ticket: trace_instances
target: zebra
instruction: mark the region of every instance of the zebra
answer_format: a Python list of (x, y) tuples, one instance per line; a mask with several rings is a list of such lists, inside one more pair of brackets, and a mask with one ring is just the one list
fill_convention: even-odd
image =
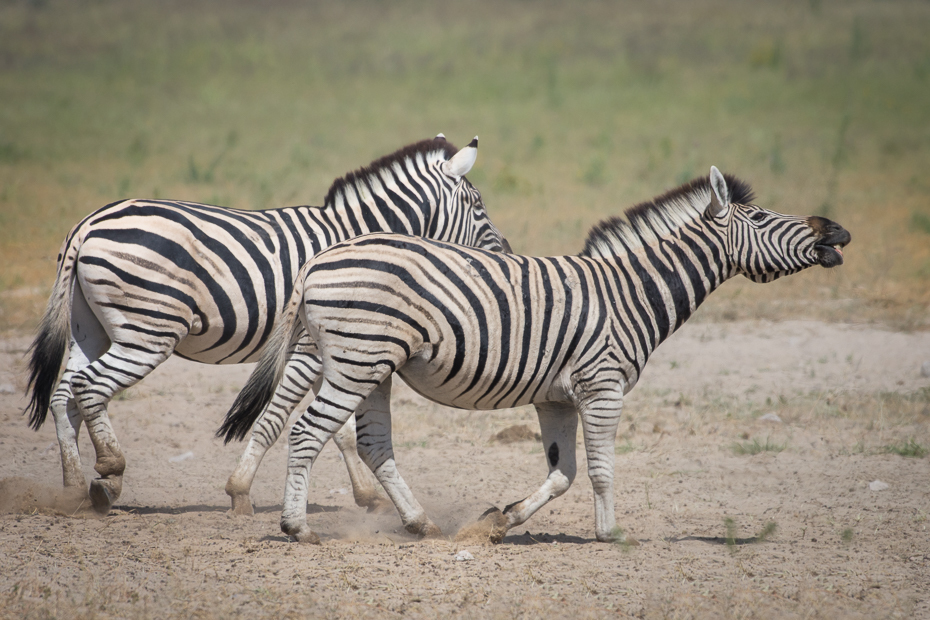
[(614, 444), (624, 396), (635, 386), (651, 353), (690, 316), (712, 291), (739, 273), (756, 282), (768, 282), (815, 265), (831, 268), (843, 263), (843, 248), (852, 237), (841, 225), (822, 217), (785, 215), (753, 205), (750, 186), (712, 166), (709, 177), (702, 177), (593, 227), (579, 256), (538, 258), (488, 252), (430, 240), (383, 234), (362, 236), (327, 249), (302, 268), (282, 320), (219, 431), (228, 440), (242, 434), (261, 409), (286, 364), (288, 344), (305, 328), (318, 346), (322, 362), (320, 386), (312, 403), (291, 429), (281, 530), (302, 542), (320, 542), (306, 521), (309, 470), (326, 439), (367, 399), (379, 402), (356, 417), (359, 454), (381, 482), (409, 532), (423, 536), (441, 535), (402, 479), (394, 462), (388, 401), (393, 373), (398, 373), (413, 390), (438, 403), (459, 408), (489, 410), (533, 404), (537, 411), (549, 473), (543, 485), (526, 498), (484, 515), (482, 532), (498, 543), (509, 528), (522, 524), (543, 505), (566, 492), (576, 475), (575, 441), (579, 418), (595, 497), (595, 534), (598, 541), (624, 540), (626, 536), (616, 527), (613, 492)]
[[(411, 144), (333, 182), (323, 205), (247, 211), (181, 201), (135, 199), (112, 203), (87, 216), (69, 231), (58, 256), (56, 282), (31, 350), (29, 422), (38, 431), (51, 408), (60, 445), (64, 486), (85, 486), (77, 440), (83, 419), (96, 452), (95, 469), (101, 478), (92, 480), (89, 491), (92, 507), (105, 515), (121, 492), (125, 460), (107, 415), (107, 404), (114, 394), (137, 383), (172, 354), (203, 363), (232, 364), (255, 361), (272, 331), (301, 265), (321, 250), (346, 238), (379, 230), (426, 236), (496, 251), (510, 248), (489, 218), (478, 190), (465, 178), (477, 158), (477, 137), (459, 151), (441, 135)], [(234, 513), (252, 514), (249, 488), (263, 456), (278, 437), (291, 412), (313, 386), (306, 378), (320, 372), (313, 342), (298, 337), (284, 378), (226, 486)], [(356, 454), (354, 423), (336, 438), (349, 469), (357, 502), (374, 506), (379, 495), (370, 474)]]

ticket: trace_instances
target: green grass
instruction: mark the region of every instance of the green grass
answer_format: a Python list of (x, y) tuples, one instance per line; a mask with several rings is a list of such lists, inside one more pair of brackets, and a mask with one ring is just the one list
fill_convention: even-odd
[(42, 310), (59, 244), (74, 222), (99, 206), (125, 196), (179, 198), (251, 208), (320, 203), (333, 179), (407, 143), (442, 131), (456, 144), (481, 136), (481, 155), (470, 179), (482, 190), (493, 218), (519, 252), (539, 254), (575, 253), (593, 223), (717, 166), (751, 181), (763, 206), (794, 213), (827, 212), (851, 230), (854, 239), (842, 270), (814, 271), (762, 287), (739, 281), (730, 284), (708, 302), (702, 316), (719, 319), (796, 316), (884, 321), (907, 328), (928, 325), (930, 254), (923, 223), (930, 191), (925, 172), (930, 161), (930, 7), (920, 2), (769, 3), (759, 4), (703, 0), (662, 5), (603, 2), (533, 5), (482, 0), (465, 8), (409, 2), (289, 3), (107, 1), (77, 4), (51, 0), (0, 4), (0, 281), (0, 328), (31, 328)]
[(751, 441), (734, 443), (731, 448), (735, 455), (753, 455), (765, 452), (773, 452), (777, 453), (783, 451), (787, 446), (787, 441), (783, 444), (779, 444), (772, 442), (768, 437), (762, 444), (756, 437)]
[(880, 451), (887, 454), (895, 454), (903, 457), (916, 458), (922, 458), (929, 453), (928, 447), (918, 442), (915, 439), (911, 438), (900, 443), (883, 446)]

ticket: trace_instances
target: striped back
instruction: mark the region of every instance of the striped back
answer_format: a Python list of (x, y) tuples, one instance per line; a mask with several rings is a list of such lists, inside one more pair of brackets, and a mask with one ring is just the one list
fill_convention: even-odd
[(299, 267), (323, 248), (361, 234), (386, 231), (427, 236), (495, 251), (503, 250), (506, 242), (488, 217), (479, 192), (464, 176), (477, 151), (477, 141), (458, 151), (442, 137), (410, 145), (334, 182), (322, 207), (305, 206), (249, 211), (179, 201), (157, 200), (130, 200), (113, 203), (84, 218), (69, 234), (59, 258), (59, 269), (71, 270), (74, 258), (79, 260), (79, 275), (84, 291), (109, 308), (119, 325), (136, 325), (140, 340), (146, 332), (178, 333), (175, 351), (185, 357), (206, 363), (235, 363), (253, 360), (273, 328), (276, 315), (289, 296)]

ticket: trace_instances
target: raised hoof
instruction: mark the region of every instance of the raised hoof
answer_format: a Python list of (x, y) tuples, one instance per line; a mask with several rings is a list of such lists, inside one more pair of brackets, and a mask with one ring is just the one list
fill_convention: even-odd
[(497, 544), (501, 543), (508, 530), (508, 519), (498, 508), (492, 508), (485, 512), (477, 521), (462, 528), (455, 537), (456, 542), (467, 542), (477, 544)]
[(440, 528), (431, 521), (427, 519), (424, 523), (411, 523), (405, 526), (406, 531), (417, 536), (422, 539), (433, 539), (442, 538), (443, 534)]
[(121, 478), (105, 478), (93, 480), (90, 485), (89, 494), (92, 506), (95, 512), (101, 515), (107, 515), (121, 492), (122, 479)]
[(284, 533), (294, 538), (299, 543), (315, 544), (317, 545), (321, 544), (321, 540), (309, 527), (306, 523), (300, 525), (295, 527), (282, 523), (281, 528)]
[(254, 510), (248, 494), (236, 495), (231, 496), (232, 505), (230, 511), (230, 515), (250, 517), (254, 515)]

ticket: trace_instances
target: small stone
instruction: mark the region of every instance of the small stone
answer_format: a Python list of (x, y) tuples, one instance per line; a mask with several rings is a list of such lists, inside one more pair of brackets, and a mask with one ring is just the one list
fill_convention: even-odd
[(329, 494), (332, 495), (345, 495), (349, 493), (348, 489), (344, 488), (340, 488), (336, 489), (330, 489)]
[[(0, 394), (14, 394), (16, 391), (12, 384), (5, 383), (0, 385)], [(930, 364), (930, 362), (927, 363)]]
[(870, 490), (875, 491), (881, 491), (889, 488), (889, 484), (879, 480), (874, 480), (869, 485)]
[(454, 557), (454, 561), (469, 561), (474, 560), (474, 556), (467, 550), (460, 550)]
[(784, 423), (781, 419), (777, 414), (773, 413), (768, 413), (758, 418), (763, 421), (768, 421), (778, 423)]
[(930, 361), (924, 361), (921, 367), (921, 376), (924, 377), (930, 377)]
[(195, 457), (194, 453), (190, 451), (177, 455), (168, 459), (169, 462), (173, 463), (177, 463), (192, 459)]

